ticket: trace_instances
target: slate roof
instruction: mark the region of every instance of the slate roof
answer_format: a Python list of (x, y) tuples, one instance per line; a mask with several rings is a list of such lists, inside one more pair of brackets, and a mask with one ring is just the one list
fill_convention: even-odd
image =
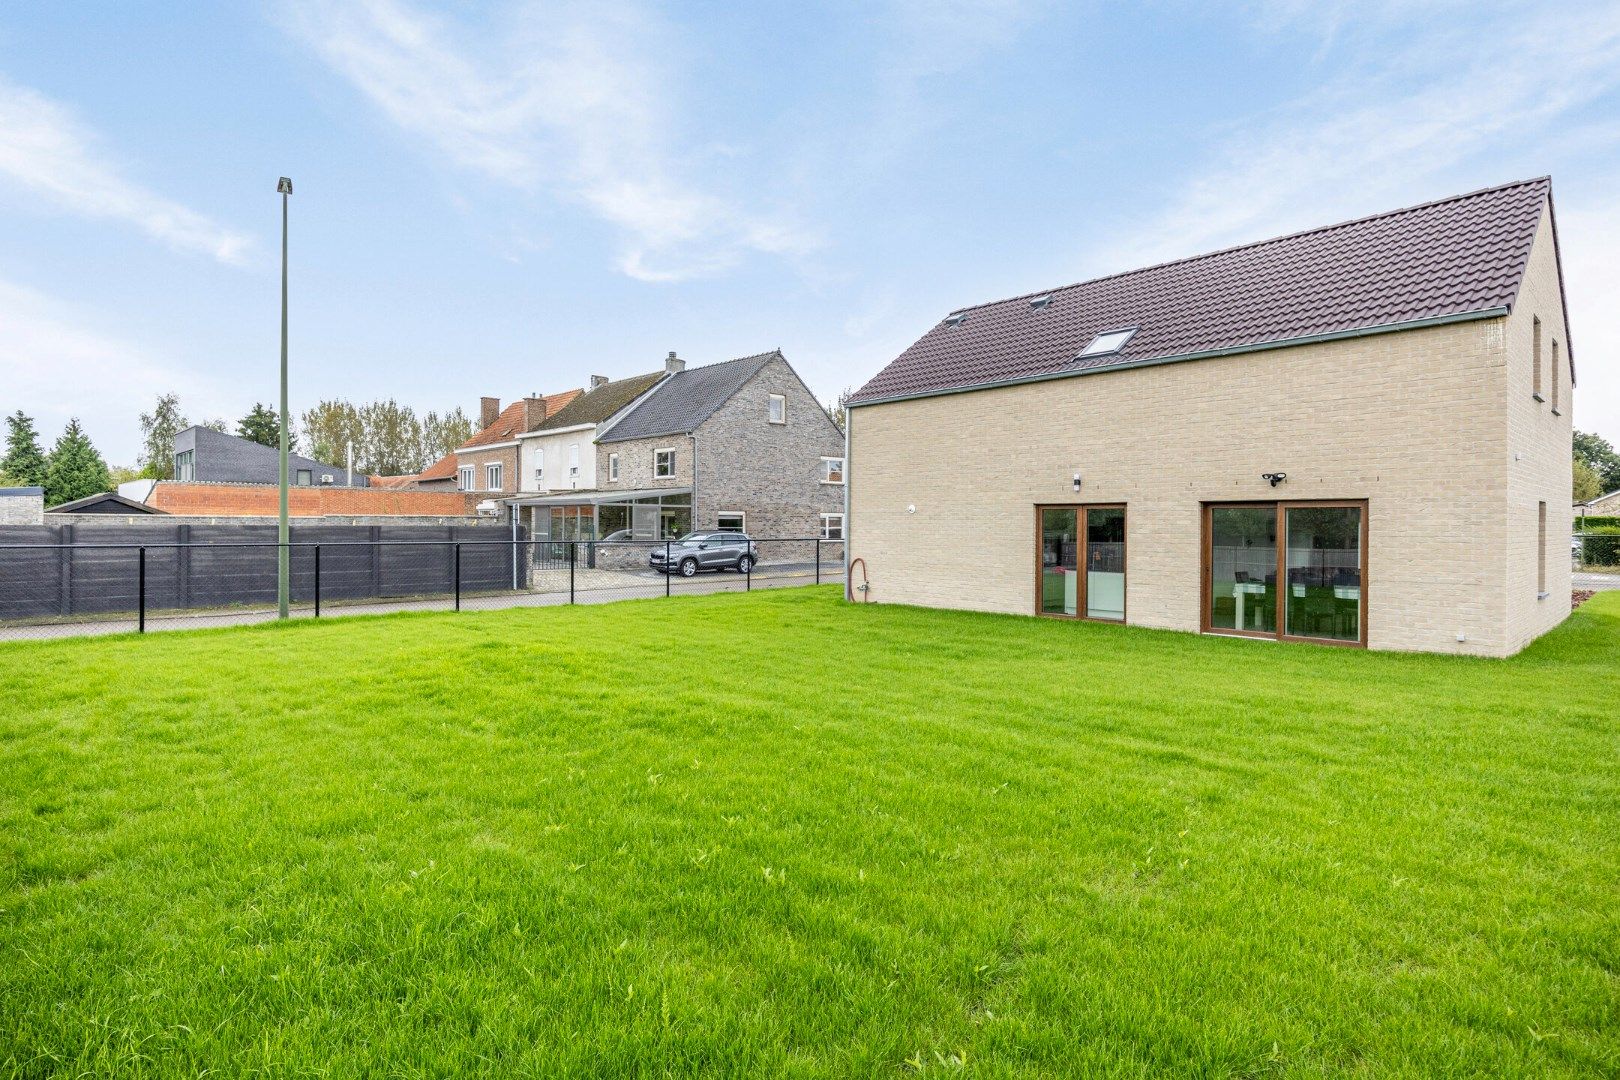
[[(1311, 337), (1511, 308), (1522, 280), (1544, 203), (1550, 198), (1550, 178), (1541, 177), (1196, 257), (963, 309), (935, 326), (853, 395), (850, 404), (1071, 374), (1131, 364), (1197, 356)], [(1120, 352), (1079, 359), (1079, 353), (1101, 332), (1139, 326)], [(1031, 302), (1042, 295), (1050, 298), (1043, 307)]]
[(651, 394), (598, 439), (598, 443), (612, 443), (664, 435), (689, 433), (698, 427), (771, 360), (782, 356), (778, 350), (678, 372), (665, 379)]
[[(520, 398), (506, 407), (489, 426), (476, 433), (457, 449), (461, 452), (475, 449), (480, 446), (511, 441), (528, 429), (525, 399)], [(577, 388), (543, 397), (548, 418), (574, 401), (583, 391)]]
[(583, 424), (602, 424), (665, 378), (666, 372), (661, 369), (655, 372), (608, 382), (584, 392), (554, 414), (548, 413), (548, 419), (535, 430), (543, 431)]

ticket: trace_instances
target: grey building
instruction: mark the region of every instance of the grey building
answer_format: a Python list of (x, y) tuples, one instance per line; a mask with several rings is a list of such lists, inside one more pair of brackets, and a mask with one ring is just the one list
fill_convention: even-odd
[[(537, 538), (666, 540), (694, 530), (741, 529), (758, 538), (842, 538), (844, 528), (843, 435), (779, 350), (711, 365), (688, 369), (671, 353), (669, 375), (596, 433), (595, 483), (591, 489), (515, 501)], [(807, 557), (813, 545), (769, 546), (760, 556), (765, 561)]]
[(0, 487), (0, 526), (41, 525), (44, 519), (43, 487), (35, 486), (19, 487)]
[[(173, 444), (175, 482), (279, 484), (279, 450), (252, 441), (194, 425), (176, 434)], [(369, 477), (357, 472), (350, 476), (344, 467), (324, 463), (295, 454), (289, 454), (289, 485), (369, 487)]]

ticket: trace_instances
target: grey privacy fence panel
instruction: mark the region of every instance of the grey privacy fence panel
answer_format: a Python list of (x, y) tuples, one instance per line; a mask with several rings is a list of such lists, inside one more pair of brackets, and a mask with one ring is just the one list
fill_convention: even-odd
[[(146, 611), (220, 609), (275, 603), (277, 590), (276, 525), (199, 525), (162, 523), (136, 526), (62, 525), (0, 528), (0, 619), (66, 618), (129, 613), (144, 605)], [(478, 526), (293, 526), (290, 530), (290, 587), (294, 603), (310, 602), (316, 594), (317, 561), (322, 596), (333, 601), (412, 597), (453, 593), (459, 560), (461, 590), (488, 591), (528, 587), (527, 533)], [(458, 542), (465, 548), (458, 561)]]

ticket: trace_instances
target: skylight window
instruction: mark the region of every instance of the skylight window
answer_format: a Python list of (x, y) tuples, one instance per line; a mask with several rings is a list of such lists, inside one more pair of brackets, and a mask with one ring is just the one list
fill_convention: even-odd
[(1078, 357), (1082, 358), (1119, 353), (1137, 331), (1136, 326), (1097, 334), (1081, 352)]
[(1028, 302), (1029, 306), (1032, 310), (1040, 310), (1049, 306), (1052, 300), (1052, 296), (1048, 294), (1043, 295), (1031, 298)]
[(967, 316), (967, 311), (952, 312), (945, 320), (946, 325), (953, 327), (961, 325), (965, 320)]

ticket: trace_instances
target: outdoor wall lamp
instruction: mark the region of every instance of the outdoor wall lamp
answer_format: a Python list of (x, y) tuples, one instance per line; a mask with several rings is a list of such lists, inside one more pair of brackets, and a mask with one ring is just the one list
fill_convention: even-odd
[(1076, 492), (1080, 492), (1082, 485), (1082, 477), (1080, 473), (1077, 472), (1073, 474), (1072, 481), (1072, 490)]
[(1275, 487), (1286, 479), (1286, 473), (1282, 472), (1270, 472), (1262, 474), (1262, 479), (1268, 481), (1273, 488)]

